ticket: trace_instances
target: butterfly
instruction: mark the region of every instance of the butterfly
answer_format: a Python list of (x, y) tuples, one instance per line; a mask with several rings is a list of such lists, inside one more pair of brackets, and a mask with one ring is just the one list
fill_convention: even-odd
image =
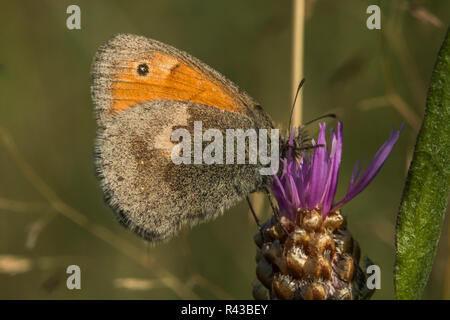
[[(121, 33), (101, 46), (95, 56), (91, 69), (92, 81), (91, 91), (95, 109), (97, 128), (95, 155), (95, 167), (105, 199), (116, 214), (121, 223), (148, 241), (156, 242), (170, 238), (185, 224), (192, 225), (215, 218), (244, 197), (254, 192), (268, 190), (273, 179), (273, 175), (263, 175), (259, 172), (263, 167), (262, 163), (244, 164), (233, 163), (215, 164), (196, 163), (192, 164), (175, 164), (172, 160), (175, 143), (172, 138), (173, 130), (182, 129), (193, 134), (196, 121), (201, 121), (203, 130), (214, 129), (224, 134), (231, 129), (264, 129), (271, 133), (275, 129), (272, 120), (259, 104), (244, 91), (217, 71), (187, 53), (166, 44), (141, 36)], [(248, 158), (248, 147), (245, 151)]]

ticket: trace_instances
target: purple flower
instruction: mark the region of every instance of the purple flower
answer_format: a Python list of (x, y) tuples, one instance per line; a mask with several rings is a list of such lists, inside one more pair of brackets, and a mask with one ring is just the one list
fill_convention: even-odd
[[(283, 169), (280, 176), (275, 175), (275, 179), (272, 185), (272, 189), (282, 213), (293, 221), (298, 210), (303, 209), (311, 210), (316, 209), (320, 211), (324, 219), (328, 213), (336, 211), (366, 188), (379, 171), (396, 143), (403, 126), (397, 132), (393, 129), (389, 138), (380, 148), (360, 178), (361, 167), (356, 162), (345, 197), (340, 201), (334, 204), (334, 198), (336, 193), (343, 146), (342, 123), (338, 122), (336, 132), (331, 128), (331, 149), (329, 154), (325, 137), (326, 129), (325, 123), (319, 124), (320, 128), (316, 147), (311, 155), (304, 155), (299, 159), (295, 158), (295, 153), (290, 149), (286, 159), (280, 159), (283, 165)], [(289, 145), (292, 146), (296, 130), (295, 126), (290, 134)], [(312, 140), (314, 146), (316, 142)]]

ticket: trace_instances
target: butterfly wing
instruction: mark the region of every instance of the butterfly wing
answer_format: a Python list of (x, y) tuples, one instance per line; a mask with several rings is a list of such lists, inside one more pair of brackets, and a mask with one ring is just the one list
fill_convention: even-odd
[(92, 94), (95, 102), (98, 127), (96, 150), (96, 168), (106, 200), (118, 215), (121, 223), (151, 242), (165, 239), (177, 231), (185, 224), (193, 224), (215, 217), (244, 196), (267, 186), (269, 177), (259, 174), (260, 165), (216, 164), (174, 164), (171, 158), (172, 150), (176, 143), (171, 140), (173, 129), (184, 128), (194, 137), (194, 122), (201, 120), (204, 131), (210, 128), (218, 129), (225, 139), (226, 129), (272, 128), (272, 124), (266, 115), (250, 97), (215, 71), (189, 55), (159, 42), (138, 36), (122, 35), (113, 39), (100, 49), (94, 61)]
[(237, 113), (245, 114), (256, 122), (260, 128), (273, 127), (270, 119), (256, 101), (232, 82), (210, 67), (187, 53), (160, 42), (140, 36), (125, 34), (121, 34), (110, 40), (98, 50), (92, 68), (92, 96), (96, 106), (96, 113), (101, 125), (115, 114), (126, 110), (140, 103), (158, 100), (189, 101)]

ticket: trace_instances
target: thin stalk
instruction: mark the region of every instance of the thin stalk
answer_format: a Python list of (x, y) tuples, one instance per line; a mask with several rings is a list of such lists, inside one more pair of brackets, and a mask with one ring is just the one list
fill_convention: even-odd
[[(298, 85), (303, 77), (303, 70), (304, 32), (305, 10), (305, 0), (293, 0), (293, 19), (292, 58), (292, 104), (295, 96)], [(299, 95), (294, 106), (292, 125), (298, 127), (302, 121), (302, 95)]]

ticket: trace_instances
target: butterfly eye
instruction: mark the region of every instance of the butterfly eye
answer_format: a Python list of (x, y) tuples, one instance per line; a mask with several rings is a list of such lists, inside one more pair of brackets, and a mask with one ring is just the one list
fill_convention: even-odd
[(141, 64), (137, 67), (137, 71), (139, 75), (144, 76), (149, 73), (149, 68), (147, 64)]

